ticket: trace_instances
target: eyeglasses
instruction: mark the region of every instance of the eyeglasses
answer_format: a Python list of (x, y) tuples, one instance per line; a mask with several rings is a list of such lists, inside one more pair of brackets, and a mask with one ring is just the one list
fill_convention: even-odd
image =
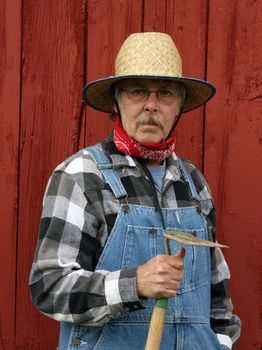
[(125, 88), (119, 87), (119, 89), (127, 93), (128, 98), (132, 101), (146, 101), (149, 97), (151, 93), (156, 93), (158, 100), (164, 103), (171, 103), (178, 99), (181, 95), (178, 91), (169, 89), (167, 88), (163, 88), (156, 90), (150, 90), (146, 88), (131, 88), (127, 89)]

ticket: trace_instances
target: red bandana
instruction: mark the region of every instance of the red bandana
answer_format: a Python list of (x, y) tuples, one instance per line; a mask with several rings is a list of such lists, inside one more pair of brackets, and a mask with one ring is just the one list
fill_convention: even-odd
[(165, 142), (159, 143), (141, 143), (130, 137), (123, 128), (118, 117), (114, 121), (114, 142), (118, 150), (123, 153), (129, 155), (136, 157), (153, 160), (161, 161), (171, 155), (175, 148), (175, 138), (173, 133)]

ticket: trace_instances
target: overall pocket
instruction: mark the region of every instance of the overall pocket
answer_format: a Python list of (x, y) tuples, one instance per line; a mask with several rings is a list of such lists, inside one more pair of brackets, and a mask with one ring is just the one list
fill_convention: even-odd
[[(205, 247), (188, 246), (181, 243), (176, 242), (170, 240), (171, 253), (174, 254), (177, 252), (180, 247), (184, 247), (186, 250), (184, 261), (184, 278), (181, 284), (181, 288), (179, 289), (178, 294), (180, 294), (191, 291), (207, 284), (210, 282), (210, 272), (211, 274), (210, 265), (210, 249)], [(194, 235), (194, 236), (202, 239), (206, 239), (206, 234), (205, 230), (201, 229), (194, 230), (184, 230), (182, 231)]]
[[(125, 235), (125, 240), (121, 264), (121, 268), (128, 268), (137, 266), (145, 263), (157, 255), (161, 254), (165, 254), (163, 228), (132, 226), (128, 226)], [(208, 283), (210, 278), (210, 253), (209, 248), (186, 246), (177, 242), (170, 240), (171, 253), (176, 254), (180, 247), (184, 247), (186, 249), (184, 269), (184, 278), (181, 283), (181, 287), (178, 292), (180, 294), (191, 291)], [(200, 229), (196, 230), (184, 230), (182, 231), (190, 233), (200, 238), (205, 238), (205, 231)]]

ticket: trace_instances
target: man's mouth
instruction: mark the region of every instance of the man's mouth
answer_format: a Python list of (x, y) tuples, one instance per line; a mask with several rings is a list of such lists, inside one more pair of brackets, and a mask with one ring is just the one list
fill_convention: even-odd
[(158, 126), (158, 124), (152, 121), (148, 121), (148, 122), (141, 124), (144, 125), (149, 125)]

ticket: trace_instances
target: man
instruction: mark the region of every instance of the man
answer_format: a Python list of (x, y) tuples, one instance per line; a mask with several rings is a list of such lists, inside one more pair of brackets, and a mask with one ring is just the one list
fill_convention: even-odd
[(65, 161), (56, 168), (50, 180), (46, 191), (38, 244), (30, 279), (31, 292), (34, 303), (45, 314), (61, 322), (59, 350), (72, 349), (144, 349), (150, 320), (156, 298), (169, 298), (161, 349), (195, 350), (200, 349), (230, 349), (240, 335), (240, 321), (232, 312), (232, 306), (227, 287), (230, 276), (228, 268), (220, 249), (188, 247), (172, 242), (171, 247), (172, 255), (165, 255), (162, 232), (175, 229), (193, 234), (200, 238), (215, 240), (215, 212), (210, 191), (203, 176), (192, 163), (177, 157), (174, 152), (175, 146), (174, 130), (182, 113), (192, 110), (206, 102), (215, 94), (215, 88), (206, 81), (182, 77), (181, 59), (173, 41), (169, 35), (161, 33), (137, 33), (129, 36), (122, 46), (116, 59), (116, 76), (94, 81), (84, 87), (83, 96), (85, 103), (98, 110), (110, 113), (114, 121), (114, 129), (107, 139), (93, 147), (82, 150)]

